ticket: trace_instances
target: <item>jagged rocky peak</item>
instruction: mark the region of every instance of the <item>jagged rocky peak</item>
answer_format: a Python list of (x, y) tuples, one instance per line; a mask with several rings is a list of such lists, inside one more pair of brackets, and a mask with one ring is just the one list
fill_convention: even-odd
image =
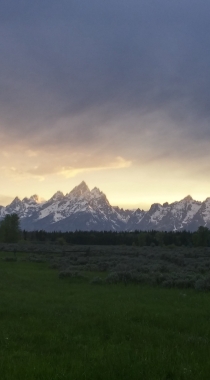
[(137, 215), (142, 213), (144, 211), (139, 208), (136, 209), (136, 211), (135, 209), (133, 213)]
[(90, 190), (87, 185), (83, 180), (79, 185), (74, 188), (69, 194), (70, 195), (76, 196), (77, 197), (81, 196), (86, 193), (90, 193)]
[(30, 200), (30, 198), (26, 197), (25, 196), (22, 200), (23, 203), (28, 203)]
[(163, 206), (159, 203), (156, 203), (152, 204), (149, 210), (149, 212), (154, 212), (161, 209)]
[(98, 198), (99, 197), (104, 196), (105, 198), (105, 194), (101, 191), (100, 190), (99, 188), (95, 187), (91, 190), (91, 193), (93, 196)]
[(60, 199), (64, 198), (64, 195), (61, 191), (57, 191), (51, 198), (50, 200), (55, 201), (62, 200)]
[(163, 207), (168, 207), (169, 205), (168, 201), (167, 203), (166, 201), (164, 204), (163, 202)]
[(39, 196), (37, 194), (33, 194), (35, 195), (32, 195), (29, 199), (34, 202), (39, 203)]
[(92, 197), (95, 201), (99, 202), (97, 203), (103, 205), (107, 204), (106, 205), (110, 206), (110, 204), (105, 194), (101, 191), (100, 190), (99, 188), (95, 187), (91, 190), (91, 193)]
[(183, 200), (187, 202), (189, 202), (193, 201), (193, 198), (189, 195), (187, 195)]
[(11, 202), (10, 206), (14, 206), (18, 204), (22, 203), (19, 197), (15, 197), (13, 201)]
[(118, 207), (120, 206), (112, 206), (115, 211), (120, 212), (126, 211), (128, 210), (123, 210), (125, 209)]

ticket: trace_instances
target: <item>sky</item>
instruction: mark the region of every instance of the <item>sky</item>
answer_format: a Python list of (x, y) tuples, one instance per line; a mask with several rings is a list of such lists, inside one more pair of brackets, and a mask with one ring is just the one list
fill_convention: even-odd
[(67, 193), (84, 180), (90, 188), (97, 187), (103, 191), (112, 205), (128, 208), (149, 208), (152, 203), (174, 202), (190, 194), (194, 199), (203, 200), (210, 196), (210, 21), (210, 0), (79, 0), (0, 0), (0, 201), (0, 205), (6, 205), (16, 196), (22, 198), (36, 194), (47, 200), (58, 190)]

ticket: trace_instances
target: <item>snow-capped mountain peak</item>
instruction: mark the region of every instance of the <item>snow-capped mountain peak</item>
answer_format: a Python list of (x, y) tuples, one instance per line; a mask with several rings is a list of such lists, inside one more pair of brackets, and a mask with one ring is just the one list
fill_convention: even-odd
[(59, 201), (63, 199), (64, 198), (64, 194), (60, 191), (57, 191), (50, 199), (50, 201)]
[(173, 230), (189, 230), (194, 231), (201, 225), (206, 226), (210, 229), (210, 197), (202, 202), (196, 201), (189, 195), (181, 200), (169, 204), (168, 202), (161, 204), (155, 203), (150, 207), (149, 211), (138, 210), (124, 210), (121, 208), (111, 206), (105, 194), (99, 188), (95, 187), (90, 191), (86, 183), (83, 181), (65, 196), (61, 191), (56, 192), (48, 201), (40, 201), (40, 198), (36, 195), (21, 200), (17, 197), (6, 207), (0, 206), (0, 220), (7, 214), (17, 213), (20, 218), (22, 228), (29, 230), (66, 231), (85, 230), (113, 230), (117, 231), (150, 230), (168, 231)]
[(33, 195), (29, 198), (30, 200), (35, 202), (38, 203), (40, 202), (39, 196), (36, 194)]
[(189, 195), (187, 196), (182, 200), (188, 202), (192, 202), (193, 200), (193, 198)]
[(91, 190), (91, 194), (95, 197), (100, 197), (101, 195), (105, 195), (100, 191), (101, 190), (96, 187), (95, 187)]
[(13, 201), (12, 201), (10, 205), (14, 205), (20, 203), (21, 202), (20, 198), (16, 196)]
[(68, 195), (70, 196), (79, 197), (85, 194), (86, 193), (90, 193), (90, 190), (87, 185), (83, 180), (79, 185), (74, 188)]

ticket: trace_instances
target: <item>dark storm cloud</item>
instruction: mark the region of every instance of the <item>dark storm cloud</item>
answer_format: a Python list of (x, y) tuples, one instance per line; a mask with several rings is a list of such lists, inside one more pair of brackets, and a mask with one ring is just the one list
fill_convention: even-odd
[[(126, 134), (137, 133), (136, 137), (146, 127), (135, 122), (143, 115), (158, 112), (161, 120), (161, 115), (167, 115), (173, 126), (190, 138), (210, 138), (209, 120), (210, 116), (210, 77), (209, 73), (210, 61), (210, 25), (209, 21), (210, 7), (209, 1), (181, 0), (140, 0), (120, 1), (114, 0), (66, 1), (42, 0), (30, 1), (0, 0), (0, 131), (2, 138), (8, 138), (15, 141), (22, 140), (39, 144), (63, 143), (70, 140), (76, 144), (100, 140), (105, 128), (117, 137), (121, 133), (126, 142)], [(120, 122), (124, 114), (131, 114), (132, 124)], [(164, 126), (164, 133), (170, 132), (170, 125)], [(113, 124), (118, 125), (113, 132)], [(108, 132), (106, 138), (110, 140)], [(156, 128), (154, 122), (152, 128)]]

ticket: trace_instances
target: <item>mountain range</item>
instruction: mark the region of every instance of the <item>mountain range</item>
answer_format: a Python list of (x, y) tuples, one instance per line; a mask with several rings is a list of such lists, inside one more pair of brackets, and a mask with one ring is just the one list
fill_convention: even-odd
[(154, 203), (148, 211), (140, 210), (125, 210), (121, 208), (111, 206), (105, 194), (97, 188), (90, 190), (84, 181), (66, 195), (59, 191), (54, 194), (49, 200), (40, 203), (37, 194), (21, 200), (17, 197), (6, 207), (0, 205), (0, 221), (8, 214), (17, 213), (20, 219), (21, 228), (29, 231), (34, 230), (59, 231), (69, 231), (82, 230), (89, 231), (91, 230), (100, 231), (104, 230), (111, 231), (156, 230), (161, 231), (171, 231), (184, 230), (193, 231), (197, 230), (199, 226), (205, 226), (210, 228), (210, 197), (202, 202), (193, 200), (191, 196), (186, 197), (180, 201), (174, 202), (170, 204), (166, 202), (162, 205), (158, 203)]

